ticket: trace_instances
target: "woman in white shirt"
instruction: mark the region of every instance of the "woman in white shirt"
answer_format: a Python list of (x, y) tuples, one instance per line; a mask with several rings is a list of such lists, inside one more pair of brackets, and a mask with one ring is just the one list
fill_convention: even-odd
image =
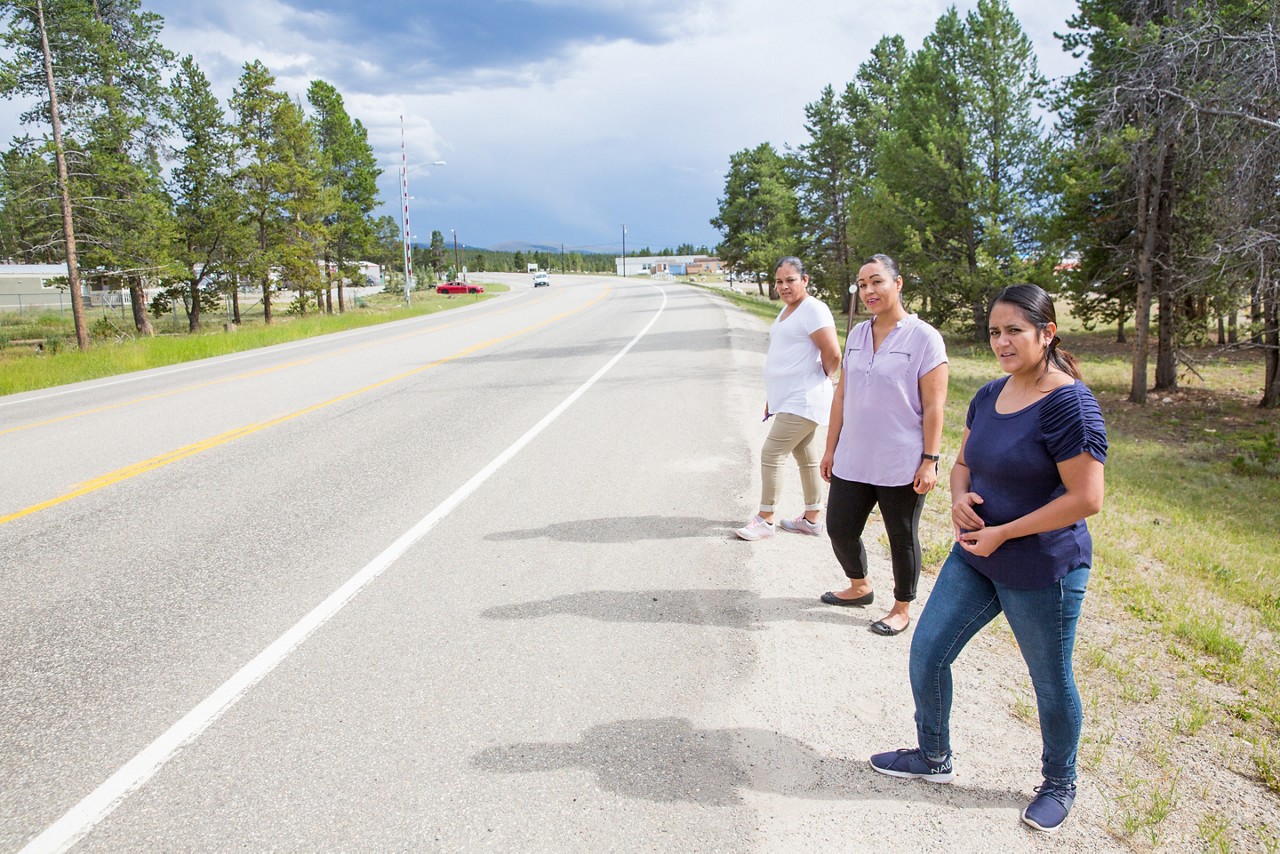
[(793, 456), (800, 467), (805, 512), (793, 519), (782, 520), (781, 526), (788, 531), (819, 536), (821, 502), (820, 449), (814, 439), (818, 427), (828, 422), (833, 392), (830, 376), (840, 367), (840, 352), (833, 315), (825, 304), (807, 293), (809, 278), (800, 259), (790, 256), (778, 260), (774, 272), (775, 289), (785, 305), (771, 328), (769, 348), (765, 364), (766, 405), (763, 419), (775, 419), (761, 454), (762, 492), (759, 513), (745, 526), (734, 531), (739, 538), (753, 541), (773, 536), (775, 505), (779, 492), (779, 474), (788, 455)]

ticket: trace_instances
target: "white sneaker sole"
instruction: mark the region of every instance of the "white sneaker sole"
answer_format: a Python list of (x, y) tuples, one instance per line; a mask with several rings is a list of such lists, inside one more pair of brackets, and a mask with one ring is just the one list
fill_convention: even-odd
[(904, 779), (919, 779), (927, 782), (941, 784), (950, 784), (956, 776), (954, 771), (943, 774), (920, 774), (889, 769), (882, 768), (872, 763), (871, 767), (878, 772), (893, 777)]

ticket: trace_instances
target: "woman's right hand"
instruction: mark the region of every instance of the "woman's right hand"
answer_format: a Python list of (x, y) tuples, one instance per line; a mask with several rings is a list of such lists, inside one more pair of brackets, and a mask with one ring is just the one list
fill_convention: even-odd
[(830, 483), (833, 463), (834, 451), (827, 451), (820, 460), (820, 475), (825, 482)]
[(974, 509), (975, 505), (984, 503), (982, 498), (979, 494), (972, 492), (963, 492), (955, 498), (952, 508), (952, 521), (955, 529), (954, 533), (957, 539), (962, 531), (976, 531), (985, 527), (985, 523)]

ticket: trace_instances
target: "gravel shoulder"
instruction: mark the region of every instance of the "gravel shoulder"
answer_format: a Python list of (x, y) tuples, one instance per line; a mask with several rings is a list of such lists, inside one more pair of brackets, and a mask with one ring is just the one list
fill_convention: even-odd
[[(916, 852), (926, 846), (948, 851), (1127, 850), (1106, 830), (1106, 798), (1086, 772), (1081, 776), (1079, 797), (1068, 822), (1056, 835), (1039, 834), (1023, 826), (1019, 814), (1040, 782), (1040, 739), (1032, 708), (1029, 721), (1018, 716), (1032, 696), (1029, 678), (1007, 626), (999, 619), (968, 646), (955, 666), (955, 701), (952, 718), (957, 778), (950, 786), (889, 779), (869, 768), (871, 753), (914, 744), (913, 706), (907, 675), (909, 647), (914, 628), (892, 639), (873, 634), (868, 626), (887, 611), (887, 601), (864, 608), (834, 608), (817, 601), (822, 591), (843, 588), (843, 577), (827, 539), (781, 533), (758, 543), (733, 542), (742, 551), (744, 576), (739, 584), (758, 593), (753, 607), (754, 643), (743, 653), (754, 659), (743, 684), (723, 705), (724, 721), (738, 732), (738, 760), (751, 779), (744, 796), (754, 808), (758, 846), (764, 850), (864, 849)], [(740, 416), (752, 468), (768, 428), (758, 420), (760, 390), (744, 380)], [(869, 523), (867, 543), (877, 595), (891, 597), (891, 573), (877, 515)], [(745, 521), (758, 501), (759, 471), (754, 472), (750, 489), (737, 497)], [(796, 512), (799, 486), (793, 471), (785, 482), (781, 513)], [(760, 376), (764, 354), (745, 352), (739, 357), (743, 377)], [(921, 580), (920, 606), (927, 600), (934, 578), (927, 574)], [(758, 320), (730, 311), (748, 328), (763, 328)]]

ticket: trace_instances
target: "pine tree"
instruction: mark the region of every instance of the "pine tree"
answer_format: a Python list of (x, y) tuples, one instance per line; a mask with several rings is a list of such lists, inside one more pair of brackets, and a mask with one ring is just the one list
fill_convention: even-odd
[(171, 87), (172, 111), (171, 120), (183, 144), (174, 151), (175, 161), (169, 184), (177, 221), (176, 255), (183, 269), (185, 297), (188, 304), (188, 329), (193, 332), (200, 328), (202, 308), (214, 306), (218, 287), (234, 280), (233, 258), (245, 243), (241, 220), (240, 198), (233, 181), (236, 151), (235, 140), (221, 106), (199, 66), (190, 56), (183, 58)]
[[(884, 74), (868, 75), (882, 106), (858, 137), (875, 141), (872, 213), (879, 221), (859, 224), (860, 233), (878, 233), (888, 244), (883, 251), (898, 255), (915, 295), (925, 300), (924, 316), (942, 323), (961, 310), (969, 312), (975, 337), (985, 337), (987, 301), (997, 288), (1027, 280), (1047, 282), (1054, 264), (1043, 246), (1044, 226), (1038, 213), (1046, 196), (1040, 174), (1049, 150), (1034, 111), (1044, 98), (1046, 85), (1038, 70), (1031, 44), (1003, 0), (980, 0), (977, 9), (962, 19), (954, 7), (941, 17), (919, 51), (904, 61), (896, 90), (888, 88)], [(876, 104), (859, 87), (845, 95)], [(896, 56), (886, 44), (886, 58)]]
[(243, 221), (250, 233), (250, 241), (238, 264), (239, 272), (260, 287), (266, 324), (272, 321), (273, 266), (277, 263), (276, 248), (281, 226), (278, 214), (277, 199), (281, 177), (273, 155), (273, 120), (278, 108), (288, 98), (273, 89), (275, 78), (261, 62), (255, 61), (245, 65), (231, 100), (238, 146), (237, 186), (243, 200)]
[[(329, 194), (325, 202), (331, 208), (324, 217), (326, 236), (324, 248), (326, 277), (336, 270), (339, 311), (345, 311), (343, 281), (357, 276), (359, 258), (369, 250), (373, 237), (370, 215), (379, 202), (376, 180), (380, 173), (363, 124), (348, 115), (341, 96), (334, 87), (323, 81), (313, 81), (308, 92), (308, 99), (314, 111), (312, 126), (322, 157), (323, 181)], [(331, 312), (333, 308), (326, 303), (326, 309)]]
[(847, 308), (850, 300), (850, 288), (856, 275), (849, 237), (854, 180), (854, 129), (832, 87), (827, 85), (817, 101), (806, 106), (806, 131), (811, 139), (799, 147), (791, 159), (796, 190), (815, 292), (827, 298), (834, 293)]
[[(797, 198), (788, 176), (784, 158), (768, 143), (762, 143), (754, 149), (745, 149), (732, 155), (718, 214), (710, 222), (725, 236), (717, 252), (732, 270), (749, 273), (761, 282), (759, 274), (770, 273), (778, 257), (797, 253), (801, 244), (800, 214)], [(759, 292), (765, 293), (762, 282)]]

